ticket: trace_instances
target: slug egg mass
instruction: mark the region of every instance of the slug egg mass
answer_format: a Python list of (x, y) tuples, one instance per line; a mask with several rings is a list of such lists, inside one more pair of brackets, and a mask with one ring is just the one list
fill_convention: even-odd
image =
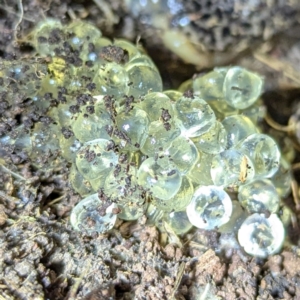
[(132, 221), (146, 215), (150, 224), (171, 227), (175, 233), (183, 235), (193, 227), (209, 230), (231, 231), (237, 234), (241, 247), (250, 255), (262, 257), (278, 252), (284, 240), (284, 229), (280, 219), (276, 214), (282, 205), (280, 199), (288, 195), (292, 178), (289, 164), (282, 155), (278, 145), (274, 139), (261, 132), (259, 124), (263, 110), (259, 101), (263, 86), (262, 76), (238, 66), (218, 68), (201, 76), (195, 77), (183, 86), (188, 87), (184, 92), (172, 90), (163, 91), (163, 83), (157, 67), (141, 48), (125, 40), (109, 40), (92, 24), (80, 20), (66, 25), (52, 19), (47, 19), (36, 26), (30, 36), (36, 55), (45, 58), (33, 69), (34, 61), (3, 61), (0, 65), (1, 92), (5, 93), (8, 105), (13, 106), (17, 100), (12, 91), (16, 91), (33, 103), (25, 112), (29, 114), (34, 109), (35, 113), (48, 117), (48, 125), (36, 121), (32, 127), (19, 126), (15, 132), (0, 136), (1, 149), (7, 146), (26, 152), (35, 168), (55, 168), (66, 162), (70, 168), (69, 181), (75, 191), (83, 198), (72, 210), (70, 220), (73, 227), (77, 231), (105, 233), (112, 229), (117, 219)]

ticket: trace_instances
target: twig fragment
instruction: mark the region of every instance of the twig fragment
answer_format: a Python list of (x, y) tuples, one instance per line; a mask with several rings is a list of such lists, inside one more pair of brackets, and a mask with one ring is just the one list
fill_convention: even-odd
[(24, 177), (10, 170), (3, 165), (0, 164), (0, 168), (1, 168), (6, 172), (10, 174), (14, 177), (23, 181), (27, 181)]
[(179, 286), (184, 273), (185, 267), (185, 262), (181, 262), (181, 264), (179, 266), (177, 275), (176, 280), (175, 282), (173, 291), (171, 295), (171, 300), (175, 300), (175, 295), (177, 291)]
[(282, 125), (273, 120), (269, 114), (267, 113), (265, 116), (265, 120), (268, 125), (274, 129), (282, 132), (286, 132), (290, 133), (294, 131), (295, 129), (295, 125), (293, 124), (286, 125)]
[(300, 201), (299, 196), (298, 192), (299, 194), (298, 184), (296, 180), (294, 178), (291, 182), (291, 186), (293, 198), (296, 206), (296, 210), (299, 211), (300, 209)]
[(18, 5), (18, 9), (20, 13), (19, 19), (18, 20), (14, 28), (14, 37), (15, 41), (18, 41), (17, 34), (17, 30), (23, 19), (24, 13), (22, 0), (19, 0)]

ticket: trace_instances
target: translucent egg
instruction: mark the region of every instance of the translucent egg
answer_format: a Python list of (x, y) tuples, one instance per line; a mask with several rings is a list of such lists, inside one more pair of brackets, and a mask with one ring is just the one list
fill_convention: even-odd
[(262, 99), (258, 99), (254, 104), (247, 108), (241, 111), (241, 115), (243, 115), (249, 118), (253, 123), (254, 124), (259, 124), (264, 119), (266, 112), (266, 108), (263, 103)]
[(213, 181), (212, 180), (210, 171), (212, 160), (214, 156), (213, 154), (201, 153), (199, 151), (199, 158), (194, 165), (191, 170), (187, 173), (187, 177), (190, 178), (195, 185), (213, 185)]
[(159, 158), (156, 160), (152, 157), (145, 160), (141, 165), (138, 171), (138, 183), (150, 192), (153, 196), (162, 200), (167, 200), (175, 196), (179, 190), (181, 185), (182, 179), (179, 171), (173, 163), (166, 157)]
[(280, 197), (285, 198), (290, 194), (291, 190), (291, 184), (293, 177), (290, 163), (282, 157), (281, 156), (280, 164), (279, 168), (275, 174), (270, 178), (272, 182), (275, 187), (277, 192)]
[(226, 117), (222, 122), (222, 123), (224, 127), (227, 132), (227, 149), (233, 148), (236, 145), (241, 141), (242, 141), (250, 135), (255, 133), (259, 133), (258, 129), (252, 122), (248, 117), (241, 115), (231, 115), (233, 116)]
[(213, 110), (216, 116), (216, 119), (221, 121), (228, 116), (237, 115), (240, 113), (239, 110), (228, 105), (228, 103), (223, 99), (218, 99), (209, 101), (210, 106)]
[(125, 51), (128, 56), (128, 58), (129, 62), (135, 58), (142, 56), (142, 55), (138, 49), (135, 45), (125, 40), (121, 39), (114, 39), (114, 46), (116, 46), (121, 48)]
[(181, 127), (182, 133), (188, 137), (195, 137), (200, 135), (204, 133), (210, 129), (214, 124), (216, 120), (215, 114), (208, 104), (205, 101), (198, 97), (189, 98), (185, 97), (181, 97), (175, 104), (175, 111), (177, 115), (178, 121), (179, 126)]
[(162, 118), (162, 114), (164, 110), (168, 112), (169, 116), (166, 116), (170, 118), (174, 117), (174, 112), (171, 101), (165, 94), (156, 92), (154, 92), (146, 95), (138, 106), (146, 112), (147, 112), (149, 118), (151, 122), (156, 121), (157, 121)]
[(188, 218), (185, 210), (183, 211), (172, 212), (168, 214), (165, 214), (163, 220), (172, 228), (172, 229), (176, 234), (181, 235), (186, 233), (190, 230), (191, 230), (193, 226), (190, 222)]
[(259, 214), (255, 213), (247, 218), (243, 223), (240, 228), (238, 232), (238, 238), (240, 245), (244, 248), (245, 252), (253, 256), (264, 258), (279, 252), (283, 244), (285, 235), (285, 231), (282, 223), (276, 214), (271, 214), (267, 219), (264, 214)]
[(107, 204), (103, 202), (99, 199), (98, 194), (94, 194), (85, 198), (76, 205), (73, 209), (70, 216), (70, 220), (71, 224), (75, 230), (80, 231), (84, 231), (88, 233), (98, 232), (99, 233), (105, 233), (111, 229), (112, 229), (116, 221), (117, 217), (113, 210), (117, 208), (116, 204), (112, 204), (106, 207)]
[(118, 214), (118, 218), (120, 219), (129, 221), (136, 220), (143, 216), (146, 208), (146, 205), (135, 202), (129, 202), (125, 204), (118, 204), (118, 209), (119, 207), (120, 211)]
[(237, 145), (237, 149), (241, 151), (247, 155), (253, 163), (255, 170), (255, 174), (256, 178), (261, 177), (269, 177), (273, 176), (279, 167), (280, 159), (280, 152), (278, 147), (276, 143), (272, 138), (265, 134), (252, 134), (239, 144)]
[[(77, 139), (81, 142), (87, 142), (96, 139), (100, 138), (105, 139), (111, 139), (107, 132), (107, 126), (112, 125), (112, 122), (110, 116), (107, 112), (103, 103), (97, 103), (94, 105), (85, 105), (80, 108), (81, 112), (77, 114), (73, 117), (73, 121), (71, 123), (72, 129)], [(94, 110), (97, 105), (97, 111)], [(90, 112), (91, 109), (94, 112)]]
[(71, 138), (66, 139), (63, 134), (60, 134), (59, 137), (59, 142), (61, 153), (62, 156), (68, 161), (74, 163), (76, 158), (76, 154), (78, 150), (82, 147), (82, 143), (74, 136), (69, 137)]
[(230, 218), (232, 211), (232, 203), (230, 198), (228, 194), (222, 189), (218, 187), (214, 186), (201, 186), (196, 190), (190, 203), (187, 207), (186, 211), (190, 222), (195, 226), (199, 228), (208, 230), (212, 230), (228, 222)]
[(210, 172), (211, 173), (211, 177), (215, 185), (224, 187), (233, 186), (238, 186), (247, 182), (253, 178), (255, 173), (253, 164), (249, 157), (240, 151), (233, 149), (229, 149), (231, 150), (226, 150), (214, 156), (212, 160)]
[(44, 62), (40, 62), (37, 64), (34, 58), (27, 61), (20, 62), (17, 60), (10, 61), (1, 60), (0, 72), (0, 76), (2, 79), (2, 83), (0, 87), (0, 92), (6, 92), (5, 100), (14, 105), (15, 102), (19, 100), (19, 97), (15, 97), (16, 93), (20, 94), (20, 97), (31, 98), (36, 97), (41, 84), (40, 79), (40, 74), (46, 74), (48, 65)]
[(162, 92), (163, 86), (161, 77), (157, 69), (151, 59), (147, 57), (143, 57), (139, 57), (134, 59), (126, 65), (126, 71), (128, 75), (129, 79), (129, 94), (137, 98), (140, 96), (145, 95), (150, 92)]
[(291, 208), (290, 208), (286, 206), (282, 206), (280, 209), (280, 210), (277, 215), (278, 215), (285, 229), (288, 230), (289, 227), (291, 223), (291, 221), (294, 217), (294, 213)]
[(182, 97), (182, 93), (176, 90), (167, 90), (162, 92), (170, 99), (174, 102), (175, 102), (181, 98)]
[(193, 80), (191, 79), (189, 79), (180, 84), (180, 87), (179, 85), (178, 90), (180, 93), (184, 93), (190, 90), (191, 92), (193, 89)]
[[(42, 56), (46, 56), (50, 55), (51, 56), (55, 54), (54, 49), (58, 47), (58, 43), (63, 41), (62, 40), (62, 26), (61, 22), (55, 19), (48, 18), (44, 20), (38, 23), (38, 24), (33, 32), (33, 41), (35, 48), (38, 54)], [(53, 39), (54, 43), (51, 42), (51, 39)]]
[(177, 211), (184, 210), (186, 207), (191, 201), (194, 191), (193, 185), (190, 179), (185, 176), (182, 176), (182, 182), (180, 188), (175, 196), (167, 200), (155, 199), (154, 198), (152, 202), (160, 209), (166, 212)]
[(168, 156), (177, 167), (179, 171), (183, 174), (184, 174), (188, 173), (195, 164), (197, 161), (199, 157), (199, 153), (196, 147), (193, 142), (189, 139), (181, 135), (177, 137), (177, 138), (173, 140), (171, 145), (164, 151), (164, 155)]
[(74, 190), (82, 196), (86, 196), (95, 193), (95, 192), (92, 188), (90, 183), (86, 180), (83, 177), (78, 171), (78, 170), (74, 164), (73, 163), (69, 174), (69, 179), (72, 186)]
[[(58, 87), (62, 85), (63, 83), (64, 78), (58, 80), (48, 74), (41, 79), (41, 85), (42, 95), (37, 95), (40, 96), (44, 96), (46, 92), (47, 93), (51, 93), (54, 98), (56, 98), (58, 94)], [(50, 105), (50, 103), (45, 101), (42, 102), (45, 108), (48, 108)]]
[(58, 133), (60, 129), (56, 124), (51, 124), (46, 127), (44, 124), (40, 123), (36, 123), (31, 135), (31, 140), (32, 148), (31, 157), (34, 161), (38, 163), (41, 157), (46, 154), (54, 154), (54, 153), (59, 151), (59, 133)]
[(125, 150), (136, 151), (145, 144), (148, 135), (149, 125), (149, 119), (146, 112), (142, 110), (134, 107), (131, 111), (127, 112), (127, 111), (119, 113), (116, 118), (116, 122), (118, 129), (126, 135), (126, 138), (120, 139), (120, 146)]
[(99, 190), (104, 188), (105, 181), (106, 177), (106, 174), (105, 173), (101, 173), (98, 177), (94, 179), (90, 179), (89, 181), (91, 185), (93, 190), (95, 191), (99, 191)]
[(103, 187), (104, 193), (109, 197), (118, 203), (126, 204), (128, 202), (133, 202), (137, 203), (138, 202), (143, 203), (145, 200), (145, 193), (142, 187), (138, 185), (137, 178), (137, 169), (132, 166), (124, 166), (116, 165), (118, 166), (105, 176), (107, 176)]
[(257, 100), (260, 95), (262, 91), (263, 81), (261, 77), (256, 74), (249, 71), (241, 67), (231, 67), (228, 71), (225, 77), (223, 85), (223, 90), (225, 97), (225, 99), (230, 106), (240, 109), (244, 109), (252, 105)]
[(152, 225), (156, 225), (160, 222), (163, 217), (164, 213), (165, 212), (161, 210), (151, 203), (150, 202), (146, 210), (145, 215), (147, 218), (147, 224)]
[(109, 140), (101, 139), (97, 139), (88, 142), (84, 144), (76, 154), (76, 165), (79, 171), (83, 176), (86, 180), (92, 180), (96, 179), (100, 177), (105, 177), (113, 168), (117, 164), (118, 160), (118, 155), (111, 148), (111, 143)]
[(55, 121), (59, 123), (61, 127), (67, 127), (71, 124), (72, 120), (73, 114), (70, 110), (70, 106), (76, 104), (75, 100), (73, 103), (60, 103), (57, 107), (57, 109), (53, 109), (49, 111), (48, 115), (54, 119)]
[(98, 91), (103, 94), (108, 95), (113, 95), (115, 96), (128, 94), (129, 90), (129, 86), (130, 80), (126, 71), (122, 65), (114, 62), (110, 62), (105, 64), (99, 64), (98, 70), (93, 80), (96, 85)]
[(226, 74), (228, 70), (228, 68), (215, 68), (214, 70), (208, 73), (203, 76), (196, 77), (193, 81), (193, 86), (194, 94), (207, 101), (218, 99), (222, 99), (224, 98), (223, 89), (223, 85)]
[(74, 49), (79, 49), (82, 45), (90, 43), (100, 38), (102, 34), (100, 30), (92, 24), (88, 22), (79, 20), (77, 20), (73, 22), (66, 26), (65, 30), (71, 34), (71, 36), (69, 40), (71, 44)]
[(227, 142), (227, 133), (224, 127), (220, 122), (216, 121), (210, 128), (209, 130), (199, 136), (191, 139), (194, 143), (194, 144), (199, 151), (212, 154), (216, 154), (221, 152), (221, 151), (225, 150)]
[(130, 69), (132, 67), (145, 67), (145, 66), (149, 67), (158, 71), (158, 70), (152, 59), (148, 56), (143, 54), (141, 54), (137, 56), (132, 60), (131, 59), (130, 64), (128, 64), (128, 69)]
[(90, 23), (85, 21), (79, 20), (75, 20), (66, 27), (65, 30), (67, 33), (67, 41), (68, 45), (74, 52), (78, 50), (79, 57), (84, 61), (92, 60), (90, 54), (95, 49), (94, 43), (99, 40), (102, 34), (100, 30), (96, 27)]
[(257, 179), (259, 180), (254, 180), (246, 184), (239, 187), (238, 198), (243, 207), (245, 207), (249, 213), (263, 213), (267, 212), (271, 213), (275, 213), (279, 210), (280, 199), (274, 186), (270, 180), (266, 179)]
[(177, 137), (180, 135), (180, 129), (176, 127), (172, 122), (171, 124), (171, 128), (169, 129), (165, 128), (163, 122), (161, 121), (155, 121), (150, 123), (149, 127), (148, 136), (144, 144), (141, 148), (141, 150), (144, 154), (149, 156), (153, 156), (159, 152), (163, 151), (168, 148), (175, 139)]
[[(79, 71), (77, 72), (74, 67), (73, 71), (75, 71), (74, 73), (65, 73), (67, 74), (63, 79), (63, 84), (61, 82), (60, 86), (62, 85), (68, 86), (68, 91), (75, 94), (78, 93), (82, 93), (80, 92), (85, 91), (85, 85), (83, 80), (82, 82), (81, 76), (75, 73), (78, 73), (81, 68), (76, 68)], [(91, 70), (90, 74), (91, 76), (95, 73)]]

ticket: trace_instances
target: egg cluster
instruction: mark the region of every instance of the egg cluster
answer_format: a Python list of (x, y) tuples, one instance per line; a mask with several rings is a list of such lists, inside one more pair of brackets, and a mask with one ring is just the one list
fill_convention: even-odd
[[(156, 224), (166, 222), (178, 234), (184, 234), (194, 226), (205, 230), (237, 231), (239, 242), (249, 254), (264, 257), (279, 250), (284, 238), (284, 228), (277, 214), (280, 206), (280, 199), (289, 193), (291, 176), (288, 164), (281, 156), (278, 146), (271, 137), (260, 132), (258, 123), (263, 113), (258, 99), (262, 91), (263, 81), (260, 76), (240, 67), (217, 68), (211, 72), (183, 84), (180, 91), (171, 90), (163, 91), (160, 74), (151, 59), (138, 47), (124, 40), (111, 41), (101, 36), (101, 32), (91, 24), (78, 22), (65, 26), (55, 20), (45, 20), (31, 34), (31, 41), (41, 62), (37, 67), (28, 63), (26, 75), (23, 62), (3, 64), (0, 74), (4, 81), (12, 74), (17, 81), (28, 81), (22, 92), (32, 99), (38, 111), (44, 111), (49, 119), (47, 125), (38, 121), (31, 130), (24, 131), (22, 126), (14, 137), (6, 136), (0, 137), (2, 144), (13, 144), (26, 151), (33, 163), (41, 166), (54, 163), (61, 154), (71, 165), (69, 177), (72, 186), (83, 198), (72, 211), (70, 219), (75, 230), (104, 233), (113, 227), (117, 218), (125, 220), (136, 220), (145, 214), (149, 221)], [(47, 160), (40, 160), (47, 152)]]

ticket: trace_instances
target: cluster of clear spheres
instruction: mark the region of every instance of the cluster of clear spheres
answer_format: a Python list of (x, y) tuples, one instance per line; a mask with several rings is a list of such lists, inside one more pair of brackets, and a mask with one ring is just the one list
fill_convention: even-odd
[[(17, 136), (13, 143), (23, 146), (31, 157), (37, 157), (45, 150), (58, 151), (70, 164), (69, 179), (73, 189), (84, 198), (72, 209), (70, 220), (74, 229), (79, 231), (105, 233), (113, 227), (117, 219), (136, 220), (145, 215), (155, 223), (163, 220), (179, 235), (184, 234), (194, 227), (207, 230), (234, 231), (245, 251), (254, 256), (265, 257), (279, 251), (284, 239), (284, 228), (277, 214), (281, 205), (281, 198), (289, 194), (290, 172), (280, 171), (288, 169), (277, 144), (273, 138), (261, 132), (259, 125), (261, 110), (258, 100), (263, 88), (263, 81), (260, 76), (241, 67), (218, 68), (192, 80), (188, 91), (164, 91), (160, 74), (151, 59), (139, 48), (124, 40), (109, 41), (94, 25), (80, 21), (64, 26), (55, 20), (44, 20), (30, 35), (37, 54), (48, 59), (47, 68), (35, 93), (29, 88), (30, 97), (36, 97), (36, 106), (44, 110), (55, 122), (45, 130), (35, 126), (30, 134)], [(49, 93), (56, 104), (52, 105), (44, 100)], [(0, 75), (4, 76), (6, 70), (1, 70)]]

